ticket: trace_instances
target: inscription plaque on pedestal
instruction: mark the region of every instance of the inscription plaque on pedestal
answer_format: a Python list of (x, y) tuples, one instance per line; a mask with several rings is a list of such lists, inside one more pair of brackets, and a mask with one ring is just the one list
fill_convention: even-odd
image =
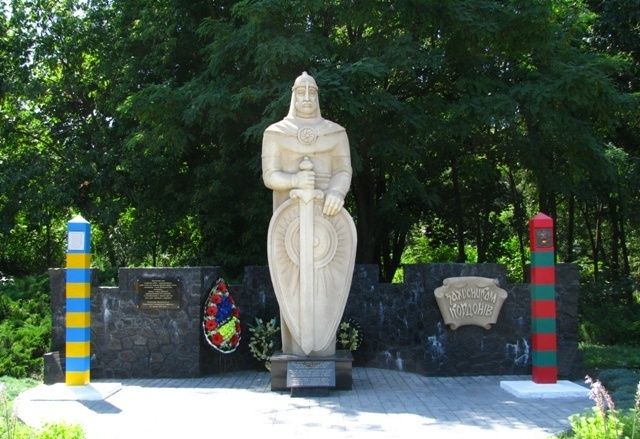
[(181, 305), (181, 283), (179, 279), (175, 278), (144, 278), (136, 280), (135, 285), (137, 296), (137, 304), (140, 309), (180, 309)]
[(287, 363), (287, 387), (291, 388), (298, 387), (311, 387), (320, 388), (324, 387), (329, 388), (335, 387), (336, 383), (335, 369), (336, 365), (335, 361), (292, 361)]
[[(335, 356), (326, 358), (295, 356), (278, 352), (274, 353), (271, 358), (271, 390), (277, 391), (290, 389), (294, 397), (294, 393), (302, 394), (305, 389), (310, 389), (316, 391), (320, 389), (352, 390), (352, 366), (353, 358), (351, 352), (346, 350), (337, 350)], [(313, 369), (315, 362), (328, 363), (324, 366), (315, 366), (316, 367), (322, 367), (331, 368), (333, 372), (326, 371), (322, 374), (333, 374), (321, 380), (317, 379), (307, 379), (306, 385), (303, 379), (302, 385), (307, 387), (301, 387), (300, 382), (300, 375), (311, 374), (315, 373), (321, 374)], [(311, 363), (311, 365), (296, 365), (296, 363)], [(320, 380), (320, 386), (315, 386)], [(294, 370), (290, 373), (291, 368)]]

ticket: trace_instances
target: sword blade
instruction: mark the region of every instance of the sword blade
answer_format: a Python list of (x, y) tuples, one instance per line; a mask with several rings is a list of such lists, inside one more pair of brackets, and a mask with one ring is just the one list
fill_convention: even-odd
[(301, 347), (304, 353), (308, 355), (313, 351), (314, 343), (314, 329), (315, 325), (314, 316), (314, 212), (314, 204), (313, 199), (306, 201), (300, 198), (300, 225), (299, 248), (300, 292), (299, 298), (300, 300), (300, 320), (299, 325), (301, 336)]

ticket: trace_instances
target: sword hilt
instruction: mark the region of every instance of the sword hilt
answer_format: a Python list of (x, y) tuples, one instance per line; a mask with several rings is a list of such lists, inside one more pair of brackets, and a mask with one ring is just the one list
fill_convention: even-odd
[(312, 161), (306, 156), (302, 159), (302, 160), (299, 165), (299, 169), (303, 171), (312, 171), (314, 166)]
[[(299, 164), (300, 171), (309, 172), (313, 170), (314, 166), (313, 162), (306, 155)], [(313, 191), (315, 184), (313, 183), (309, 183), (305, 181), (304, 183), (300, 184), (299, 188), (306, 191)]]

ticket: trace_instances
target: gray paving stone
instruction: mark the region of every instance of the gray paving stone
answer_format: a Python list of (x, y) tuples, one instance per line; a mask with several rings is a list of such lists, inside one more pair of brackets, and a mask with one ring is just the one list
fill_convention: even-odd
[[(355, 367), (353, 391), (334, 391), (326, 398), (291, 398), (287, 392), (271, 392), (269, 373), (248, 371), (201, 378), (179, 379), (135, 379), (122, 381), (122, 390), (103, 401), (31, 401), (28, 390), (16, 400), (15, 409), (20, 418), (30, 425), (38, 426), (48, 422), (69, 422), (83, 425), (89, 439), (107, 439), (150, 437), (155, 439), (202, 437), (204, 424), (224, 413), (225, 422), (216, 421), (215, 436), (257, 437), (278, 435), (282, 438), (308, 439), (318, 437), (335, 439), (358, 438), (399, 438), (416, 437), (445, 438), (452, 437), (540, 439), (569, 428), (568, 416), (589, 409), (592, 403), (588, 399), (544, 401), (519, 399), (500, 389), (499, 382), (506, 377), (495, 376), (467, 377), (429, 377), (396, 371)], [(511, 375), (508, 379), (528, 379)]]

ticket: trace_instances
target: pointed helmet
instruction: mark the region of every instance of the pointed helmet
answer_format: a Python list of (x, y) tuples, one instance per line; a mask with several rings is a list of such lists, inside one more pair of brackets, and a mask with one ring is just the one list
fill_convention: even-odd
[[(305, 87), (314, 88), (317, 92), (318, 88), (316, 81), (312, 76), (308, 75), (306, 71), (303, 72), (295, 81), (292, 87), (292, 91), (290, 103), (289, 111), (285, 119), (289, 119), (296, 118), (295, 99), (295, 90), (300, 87)], [(321, 119), (321, 115), (319, 102), (318, 100), (316, 114), (316, 118)]]
[(310, 88), (311, 87), (315, 88), (317, 91), (318, 87), (315, 80), (312, 76), (308, 75), (306, 71), (303, 71), (301, 75), (297, 78), (296, 79), (293, 86), (292, 87), (292, 91), (299, 87), (304, 87), (308, 84)]

